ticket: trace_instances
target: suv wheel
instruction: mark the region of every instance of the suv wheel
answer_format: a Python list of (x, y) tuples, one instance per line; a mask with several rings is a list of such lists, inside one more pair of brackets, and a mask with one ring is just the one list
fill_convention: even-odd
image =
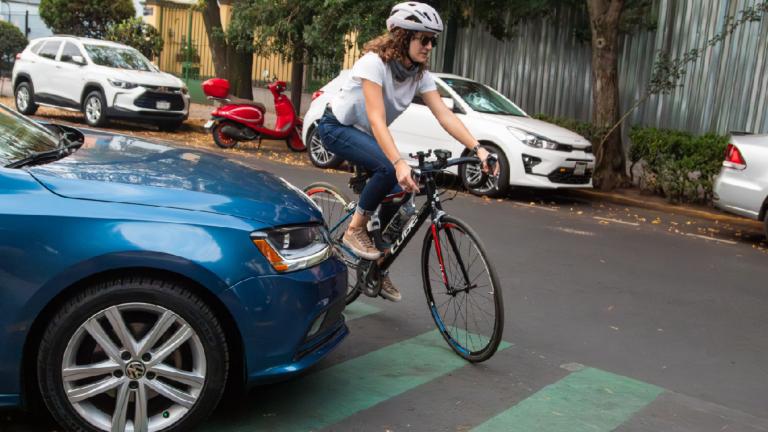
[(329, 151), (325, 148), (319, 135), (317, 132), (317, 127), (313, 127), (309, 132), (307, 136), (308, 138), (307, 149), (309, 158), (312, 164), (320, 168), (337, 168), (344, 161), (341, 157)]
[(66, 303), (48, 324), (39, 347), (37, 362), (38, 382), (45, 404), (64, 430), (91, 431), (187, 431), (207, 417), (219, 402), (225, 386), (229, 362), (228, 349), (224, 332), (216, 316), (205, 302), (178, 284), (149, 276), (110, 279), (94, 284)]
[(85, 118), (87, 124), (94, 127), (103, 126), (107, 123), (106, 110), (107, 106), (103, 94), (97, 90), (88, 94), (84, 102), (83, 107)]
[(38, 105), (34, 103), (34, 92), (31, 83), (27, 82), (23, 82), (18, 84), (15, 90), (15, 103), (17, 111), (25, 115), (32, 115), (37, 111)]

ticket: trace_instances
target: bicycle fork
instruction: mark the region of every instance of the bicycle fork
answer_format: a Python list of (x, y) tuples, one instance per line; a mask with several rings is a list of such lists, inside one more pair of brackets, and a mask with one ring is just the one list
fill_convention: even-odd
[(436, 223), (434, 220), (431, 226), (431, 230), (435, 246), (436, 255), (438, 259), (443, 280), (449, 295), (454, 296), (461, 292), (468, 292), (476, 287), (476, 285), (471, 285), (467, 269), (460, 254), (456, 252), (458, 249), (452, 231), (451, 233), (452, 224), (444, 224), (443, 227), (452, 251), (453, 250), (464, 281), (464, 287), (459, 289), (454, 288), (449, 282), (447, 277), (442, 250), (438, 233), (438, 224), (442, 223), (438, 220)]

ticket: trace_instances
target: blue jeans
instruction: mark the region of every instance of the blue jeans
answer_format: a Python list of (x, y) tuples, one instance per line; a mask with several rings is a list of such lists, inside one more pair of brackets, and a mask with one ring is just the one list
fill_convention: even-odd
[(372, 173), (361, 194), (357, 211), (365, 215), (371, 215), (388, 194), (400, 192), (402, 190), (398, 184), (395, 173), (395, 168), (385, 155), (378, 143), (374, 137), (351, 126), (347, 126), (340, 123), (327, 108), (317, 127), (317, 132), (325, 148), (333, 153), (350, 162), (363, 167)]

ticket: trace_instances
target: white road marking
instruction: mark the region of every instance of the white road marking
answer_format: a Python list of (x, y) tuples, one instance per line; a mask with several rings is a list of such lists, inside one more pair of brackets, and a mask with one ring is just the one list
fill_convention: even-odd
[(730, 240), (726, 240), (697, 234), (689, 233), (684, 234), (687, 236), (699, 238), (706, 240), (709, 240), (734, 245), (738, 243)]
[(555, 208), (544, 207), (527, 204), (513, 203), (515, 206), (520, 207), (526, 208), (539, 209), (552, 212), (556, 212), (559, 210)]
[(596, 216), (592, 218), (598, 220), (612, 222), (616, 223), (629, 225), (634, 226), (639, 226), (639, 224), (638, 223), (622, 221), (622, 220), (607, 218)]
[(591, 232), (577, 230), (569, 228), (557, 227), (555, 227), (555, 229), (571, 234), (586, 236), (594, 236), (595, 234)]

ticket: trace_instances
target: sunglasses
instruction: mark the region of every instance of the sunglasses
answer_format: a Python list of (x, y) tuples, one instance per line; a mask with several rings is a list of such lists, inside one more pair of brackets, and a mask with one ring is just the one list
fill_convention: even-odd
[(431, 43), (433, 48), (436, 48), (438, 43), (437, 36), (421, 36), (415, 38), (418, 39), (422, 46), (426, 46), (430, 43)]

